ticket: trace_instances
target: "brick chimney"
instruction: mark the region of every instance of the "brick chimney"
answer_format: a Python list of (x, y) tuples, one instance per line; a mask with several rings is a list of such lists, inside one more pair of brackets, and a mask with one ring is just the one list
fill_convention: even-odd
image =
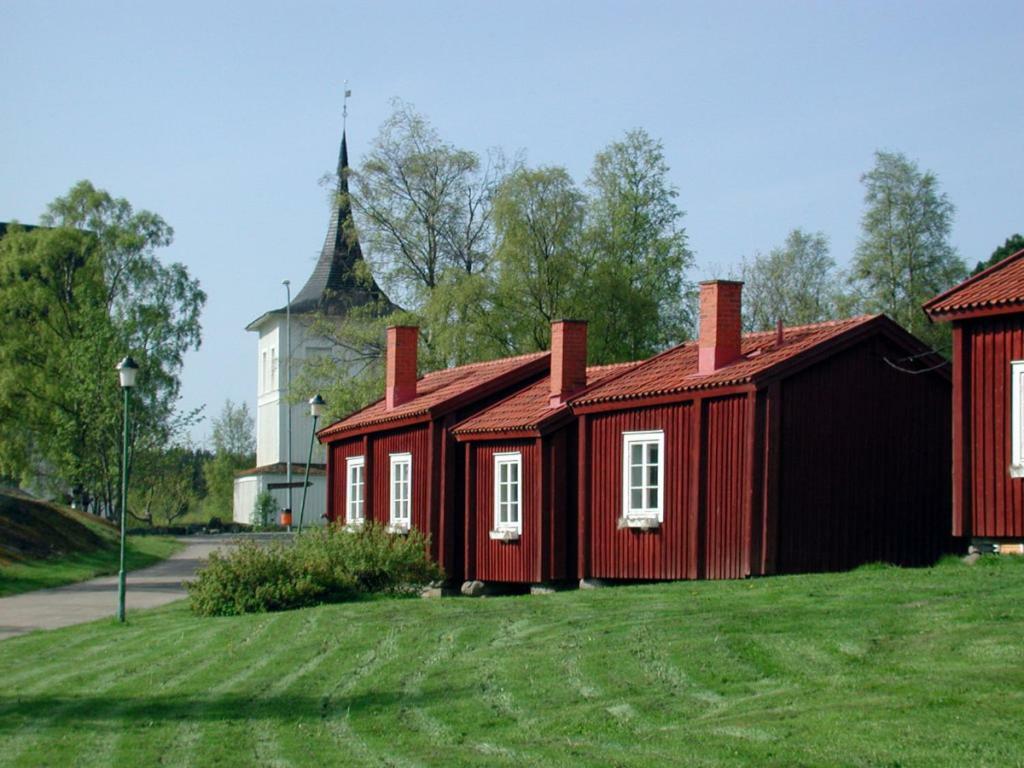
[(414, 326), (392, 326), (387, 329), (386, 365), (386, 409), (391, 410), (416, 397), (418, 328)]
[(700, 283), (699, 353), (698, 372), (702, 375), (710, 374), (739, 359), (741, 350), (741, 294), (743, 283), (738, 281), (715, 280)]
[(551, 324), (551, 343), (550, 406), (555, 407), (562, 405), (567, 399), (586, 387), (587, 325), (586, 321), (576, 320), (560, 320)]

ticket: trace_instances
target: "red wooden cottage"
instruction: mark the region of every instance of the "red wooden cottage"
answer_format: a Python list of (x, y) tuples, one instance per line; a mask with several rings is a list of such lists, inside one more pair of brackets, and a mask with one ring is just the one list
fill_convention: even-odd
[(951, 321), (953, 346), (952, 471), (952, 531), (955, 536), (973, 538), (977, 544), (999, 543), (1006, 550), (1012, 542), (1017, 552), (1024, 537), (1024, 249), (927, 302), (923, 308), (932, 321)]
[(368, 520), (386, 523), (398, 532), (414, 527), (432, 536), (431, 554), (449, 574), (462, 575), (463, 495), (461, 491), (462, 457), (450, 432), (455, 424), (548, 372), (548, 353), (544, 352), (436, 371), (417, 379), (418, 328), (394, 326), (387, 331), (386, 397), (318, 432), (318, 437), (327, 447), (327, 518), (352, 525)]
[[(624, 579), (731, 578), (765, 574), (846, 569), (871, 560), (911, 564), (929, 563), (949, 547), (947, 478), (950, 470), (949, 374), (941, 368), (914, 376), (901, 371), (900, 361), (928, 351), (923, 344), (885, 316), (862, 317), (740, 336), (741, 283), (717, 281), (701, 284), (699, 342), (680, 345), (594, 387), (570, 402), (578, 418), (578, 575), (583, 578)], [(927, 356), (912, 361), (923, 369), (940, 358)]]
[(586, 322), (562, 321), (552, 324), (551, 373), (456, 426), (453, 432), (465, 450), (465, 580), (532, 584), (576, 578), (576, 505), (577, 431), (573, 414), (567, 404), (569, 398), (582, 392), (588, 386), (631, 368), (634, 364), (587, 367)]

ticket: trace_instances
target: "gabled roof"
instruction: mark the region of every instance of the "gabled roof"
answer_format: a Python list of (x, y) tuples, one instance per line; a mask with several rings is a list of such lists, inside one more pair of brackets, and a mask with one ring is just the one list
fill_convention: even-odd
[[(334, 316), (346, 315), (351, 308), (365, 305), (373, 301), (384, 300), (387, 310), (396, 309), (371, 276), (368, 281), (360, 268), (363, 258), (359, 241), (351, 225), (351, 207), (348, 182), (349, 169), (346, 136), (343, 132), (337, 170), (338, 183), (324, 244), (314, 270), (302, 288), (291, 300), (291, 314), (298, 315), (321, 312)], [(263, 314), (247, 326), (247, 330), (255, 330), (268, 316), (284, 314), (287, 308), (282, 307)]]
[(1024, 249), (1013, 254), (925, 303), (922, 307), (931, 320), (947, 320), (1019, 311), (1024, 311)]
[[(552, 407), (550, 403), (550, 376), (546, 376), (496, 404), (460, 423), (452, 432), (457, 435), (465, 435), (504, 432), (538, 432), (559, 421), (570, 412), (567, 405)], [(591, 366), (587, 368), (587, 386), (591, 387), (615, 375), (624, 373), (638, 366), (640, 361), (602, 366)]]
[(455, 367), (426, 374), (417, 380), (416, 397), (391, 410), (387, 409), (383, 398), (320, 431), (317, 436), (322, 440), (343, 433), (359, 431), (368, 427), (399, 421), (424, 421), (437, 417), (464, 404), (493, 393), (496, 388), (508, 383), (512, 383), (542, 372), (548, 368), (549, 352), (538, 352), (513, 357)]
[(596, 386), (570, 401), (573, 408), (605, 402), (631, 400), (750, 383), (757, 378), (769, 375), (789, 363), (825, 344), (837, 341), (846, 335), (874, 323), (895, 324), (883, 315), (866, 316), (785, 328), (781, 346), (776, 346), (776, 331), (745, 334), (742, 339), (740, 359), (710, 374), (698, 374), (698, 344), (694, 341), (684, 343), (650, 359), (628, 372)]

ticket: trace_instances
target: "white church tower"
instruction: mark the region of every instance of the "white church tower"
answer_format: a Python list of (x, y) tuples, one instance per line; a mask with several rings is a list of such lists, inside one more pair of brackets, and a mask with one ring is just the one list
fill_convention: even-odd
[[(342, 318), (351, 308), (382, 300), (390, 307), (389, 302), (375, 283), (357, 275), (362, 257), (361, 248), (352, 228), (347, 176), (348, 163), (346, 135), (343, 130), (338, 167), (338, 186), (325, 241), (313, 273), (287, 306), (265, 312), (245, 328), (258, 334), (257, 365), (257, 452), (255, 468), (238, 473), (234, 487), (234, 521), (252, 524), (255, 500), (262, 491), (269, 490), (275, 498), (277, 510), (292, 509), (294, 525), (298, 523), (312, 423), (308, 405), (288, 403), (289, 363), (293, 380), (306, 360), (328, 355), (338, 357), (344, 353), (329, 340), (312, 334), (309, 328), (315, 318)], [(326, 511), (326, 469), (324, 448), (314, 441), (303, 525), (323, 524)], [(289, 451), (289, 421), (292, 427)]]

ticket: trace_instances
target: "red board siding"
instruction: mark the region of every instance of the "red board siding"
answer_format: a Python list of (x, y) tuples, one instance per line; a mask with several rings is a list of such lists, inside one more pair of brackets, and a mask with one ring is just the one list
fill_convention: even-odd
[(437, 556), (438, 531), (430, 529), (429, 500), (431, 460), (429, 445), (429, 428), (426, 423), (395, 432), (370, 434), (369, 438), (372, 452), (372, 475), (367, 495), (373, 499), (373, 519), (386, 525), (390, 518), (390, 453), (410, 453), (412, 457), (412, 506), (411, 515), (413, 527), (432, 536), (432, 556)]
[(329, 490), (328, 499), (328, 513), (329, 519), (344, 523), (346, 519), (347, 501), (346, 458), (364, 455), (364, 439), (360, 437), (331, 444), (328, 453), (327, 481)]
[[(538, 522), (542, 512), (538, 505), (538, 486), (541, 481), (540, 453), (534, 439), (496, 443), (471, 443), (475, 473), (472, 507), (467, 512), (473, 516), (475, 556), (475, 570), (466, 577), (486, 581), (515, 582), (538, 582), (543, 581), (541, 539)], [(489, 533), (494, 527), (494, 454), (520, 451), (522, 458), (521, 470), (522, 484), (521, 491), (522, 505), (521, 509), (522, 531), (520, 539), (514, 542), (491, 541)]]
[(937, 375), (909, 375), (892, 369), (882, 358), (899, 359), (907, 353), (880, 336), (833, 356), (783, 381), (779, 425), (777, 550), (775, 572), (835, 571), (878, 560), (908, 565), (931, 563), (950, 547), (950, 383)]
[(736, 578), (745, 577), (747, 564), (744, 554), (744, 542), (749, 540), (749, 532), (744, 530), (744, 494), (749, 488), (746, 478), (748, 441), (746, 437), (748, 427), (748, 397), (740, 396), (708, 400), (705, 406), (706, 437), (705, 486), (705, 517), (703, 543), (704, 577), (715, 579)]
[[(588, 577), (624, 579), (664, 579), (687, 578), (696, 565), (691, 554), (692, 536), (690, 529), (694, 509), (691, 498), (693, 464), (690, 456), (694, 406), (692, 402), (599, 414), (586, 418), (587, 437), (586, 474), (589, 523), (582, 543), (586, 550), (584, 575)], [(660, 429), (665, 432), (664, 521), (657, 531), (619, 530), (616, 523), (622, 514), (622, 432)]]
[(978, 537), (1024, 537), (1024, 478), (1010, 478), (1008, 470), (1011, 462), (1011, 410), (1010, 361), (1024, 359), (1024, 315), (1010, 315), (963, 322), (961, 332), (965, 334), (969, 368), (967, 372), (969, 420), (969, 483), (970, 535)]

